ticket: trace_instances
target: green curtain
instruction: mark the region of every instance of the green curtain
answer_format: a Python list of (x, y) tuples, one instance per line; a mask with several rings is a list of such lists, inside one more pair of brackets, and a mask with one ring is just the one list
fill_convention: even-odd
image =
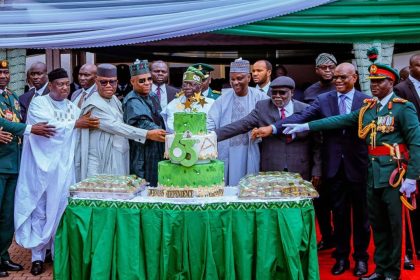
[(162, 204), (104, 202), (99, 205), (73, 201), (67, 208), (63, 217), (55, 239), (54, 279), (122, 279), (126, 280), (137, 279), (262, 279), (296, 280), (303, 279), (319, 279), (314, 219), (314, 210), (310, 201), (303, 204), (295, 203), (237, 203), (210, 205), (181, 206)]
[(389, 41), (399, 43), (411, 43), (420, 42), (420, 1), (416, 0), (342, 0), (299, 12), (224, 30), (216, 32), (221, 34), (255, 36), (259, 36), (310, 42), (330, 42), (339, 43), (368, 42), (377, 40), (384, 41)]

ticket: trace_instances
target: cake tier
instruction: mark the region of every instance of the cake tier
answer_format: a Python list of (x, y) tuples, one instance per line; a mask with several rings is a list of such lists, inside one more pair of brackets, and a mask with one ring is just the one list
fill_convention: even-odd
[(187, 187), (188, 188), (209, 188), (224, 185), (224, 162), (217, 160), (213, 160), (209, 163), (196, 165), (189, 167), (171, 163), (169, 160), (158, 162), (158, 186), (164, 187), (181, 188)]
[[(212, 131), (211, 133), (200, 135), (191, 135), (189, 139), (195, 140), (195, 144), (191, 147), (196, 153), (198, 157), (198, 162), (197, 160), (196, 164), (208, 163), (211, 160), (217, 159), (217, 137), (216, 133)], [(170, 149), (173, 143), (175, 138), (175, 134), (171, 134), (166, 136), (165, 143), (165, 158), (170, 160)], [(172, 163), (179, 163), (178, 161), (171, 159)]]
[(201, 187), (197, 188), (183, 188), (163, 187), (162, 186), (155, 188), (148, 188), (148, 196), (155, 197), (178, 198), (184, 198), (205, 197), (216, 197), (223, 196), (224, 192), (224, 186)]
[(179, 112), (174, 113), (174, 129), (175, 133), (185, 133), (183, 132), (189, 131), (193, 134), (203, 134), (207, 133), (206, 122), (206, 113), (202, 112), (194, 113)]

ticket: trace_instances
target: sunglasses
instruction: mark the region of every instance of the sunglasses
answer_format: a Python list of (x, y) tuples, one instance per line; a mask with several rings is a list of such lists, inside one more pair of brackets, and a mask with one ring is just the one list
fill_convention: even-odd
[(316, 67), (324, 71), (328, 70), (326, 69), (333, 70), (337, 67), (334, 65), (319, 65), (321, 66)]
[(152, 81), (152, 77), (150, 77), (146, 78), (138, 79), (138, 83), (141, 84), (145, 83), (147, 81), (151, 82)]
[(333, 78), (333, 80), (337, 80), (342, 79), (340, 80), (345, 80), (350, 76), (346, 75), (334, 75)]
[(276, 95), (285, 96), (289, 93), (291, 92), (288, 90), (272, 90), (271, 93), (271, 95)]
[(99, 80), (99, 84), (103, 87), (107, 86), (108, 84), (112, 86), (116, 86), (118, 81), (119, 80)]

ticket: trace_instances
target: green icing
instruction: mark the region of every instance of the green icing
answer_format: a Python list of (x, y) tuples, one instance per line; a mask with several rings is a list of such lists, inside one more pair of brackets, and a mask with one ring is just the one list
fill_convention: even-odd
[(209, 163), (205, 164), (198, 164), (190, 167), (186, 167), (181, 165), (171, 163), (168, 159), (165, 161), (160, 161), (158, 164), (158, 179), (159, 185), (165, 186), (184, 187), (192, 187), (220, 185), (224, 182), (224, 163), (219, 160), (214, 160)]
[(183, 133), (188, 130), (189, 131), (193, 134), (203, 134), (207, 133), (206, 122), (206, 115), (204, 112), (192, 113), (180, 112), (176, 112), (174, 115), (174, 127), (175, 133)]

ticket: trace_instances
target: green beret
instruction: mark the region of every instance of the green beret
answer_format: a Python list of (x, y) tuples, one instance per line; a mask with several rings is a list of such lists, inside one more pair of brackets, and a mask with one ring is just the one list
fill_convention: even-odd
[(7, 69), (9, 68), (9, 64), (7, 60), (0, 60), (0, 68), (5, 69), (3, 68)]
[(191, 66), (190, 66), (184, 74), (183, 77), (183, 81), (193, 81), (201, 84), (204, 77), (203, 73), (199, 70)]
[(138, 75), (150, 73), (148, 64), (149, 64), (147, 60), (142, 60), (136, 59), (136, 60), (130, 67), (130, 72), (131, 76), (136, 76)]
[(203, 63), (196, 63), (191, 66), (201, 71), (206, 79), (209, 77), (209, 73), (212, 71), (214, 71), (214, 67), (211, 66), (211, 65)]

